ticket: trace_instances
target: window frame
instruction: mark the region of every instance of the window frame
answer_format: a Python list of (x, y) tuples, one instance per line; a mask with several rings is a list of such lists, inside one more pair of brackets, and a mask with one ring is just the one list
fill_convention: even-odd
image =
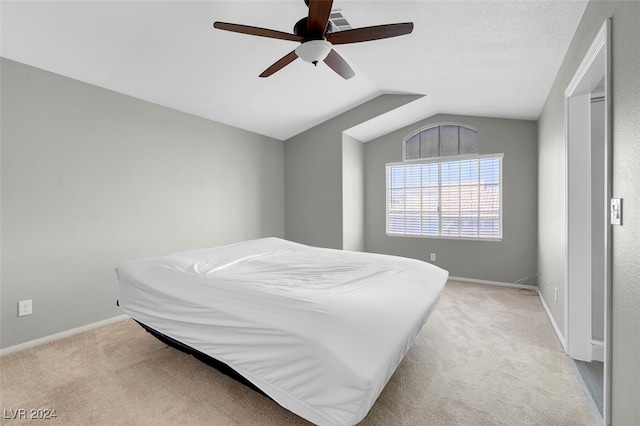
[[(501, 242), (504, 236), (503, 221), (503, 187), (504, 183), (503, 178), (503, 171), (504, 153), (495, 153), (493, 154), (469, 154), (450, 156), (426, 158), (397, 162), (387, 163), (385, 169), (385, 229), (386, 235), (390, 237), (413, 238), (421, 238), (455, 240), (480, 241)], [(468, 160), (480, 160), (484, 158), (500, 158), (499, 179), (499, 236), (494, 238), (486, 237), (455, 236), (445, 235), (440, 235), (442, 228), (442, 204), (440, 199), (442, 187), (441, 176), (441, 171), (439, 168), (438, 197), (438, 222), (439, 224), (438, 235), (423, 235), (391, 233), (389, 229), (390, 203), (390, 190), (389, 171), (391, 166), (406, 166), (420, 164), (436, 163), (457, 162)]]
[[(416, 161), (433, 158), (441, 158), (447, 156), (464, 156), (479, 155), (478, 147), (477, 144), (474, 151), (462, 154), (445, 155), (441, 155), (441, 142), (440, 138), (441, 132), (439, 129), (438, 150), (439, 154), (431, 157), (422, 156), (417, 158), (407, 158), (407, 142), (415, 136), (433, 128), (449, 127), (450, 126), (458, 127), (458, 133), (461, 127), (476, 134), (479, 141), (479, 132), (478, 128), (464, 124), (460, 122), (440, 122), (438, 123), (434, 123), (423, 126), (412, 132), (402, 139), (402, 160), (406, 162), (412, 161)], [(460, 142), (458, 138), (458, 153), (460, 148)]]

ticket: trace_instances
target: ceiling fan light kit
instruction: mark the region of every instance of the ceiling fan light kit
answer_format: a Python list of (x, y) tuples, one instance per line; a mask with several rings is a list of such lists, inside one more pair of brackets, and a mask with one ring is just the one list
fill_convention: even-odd
[(278, 71), (299, 57), (305, 61), (317, 65), (318, 62), (323, 61), (334, 71), (346, 80), (356, 75), (348, 64), (333, 48), (333, 45), (355, 43), (394, 37), (411, 33), (413, 29), (413, 22), (389, 24), (337, 31), (335, 27), (329, 23), (333, 0), (304, 0), (309, 9), (308, 16), (298, 21), (295, 25), (293, 34), (280, 31), (232, 23), (214, 22), (214, 28), (250, 35), (293, 41), (301, 43), (294, 51), (290, 52), (277, 61), (259, 75), (261, 77), (267, 77)]
[(327, 57), (329, 53), (332, 49), (332, 44), (325, 40), (310, 40), (299, 45), (295, 50), (296, 55), (300, 58), (306, 62), (316, 65), (319, 61), (323, 61)]

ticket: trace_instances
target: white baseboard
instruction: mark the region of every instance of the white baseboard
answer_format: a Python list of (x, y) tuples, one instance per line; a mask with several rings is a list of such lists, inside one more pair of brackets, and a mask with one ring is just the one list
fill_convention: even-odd
[(69, 330), (40, 338), (16, 345), (4, 349), (0, 349), (0, 356), (20, 351), (57, 340), (83, 332), (130, 318), (128, 315), (123, 314), (118, 316)]
[(592, 348), (592, 359), (593, 361), (597, 361), (604, 362), (605, 346), (603, 341), (596, 340), (592, 340), (591, 342)]
[(541, 293), (539, 293), (539, 295), (540, 299), (549, 319), (558, 338), (562, 346), (565, 353), (567, 352), (566, 343), (563, 336), (548, 307)]
[(447, 279), (454, 281), (468, 282), (470, 283), (492, 285), (508, 287), (523, 288), (533, 290), (538, 293), (538, 289), (537, 286), (522, 284), (511, 283), (495, 281), (483, 280), (469, 278), (455, 277), (451, 276)]

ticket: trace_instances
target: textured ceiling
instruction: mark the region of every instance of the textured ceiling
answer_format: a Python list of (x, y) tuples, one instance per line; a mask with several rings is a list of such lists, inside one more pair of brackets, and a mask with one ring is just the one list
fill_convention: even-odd
[(269, 78), (258, 78), (259, 73), (296, 47), (298, 43), (244, 35), (213, 29), (213, 21), (233, 22), (291, 32), (295, 22), (308, 13), (303, 0), (263, 1), (154, 2), (148, 1), (81, 1), (61, 2), (1, 1), (1, 53), (4, 57), (155, 103), (265, 135), (284, 140), (383, 93), (407, 93), (427, 95), (385, 116), (350, 129), (349, 134), (365, 141), (436, 113), (446, 113), (536, 120), (584, 10), (587, 1), (510, 1), (333, 1), (353, 27), (411, 21), (415, 23), (413, 34), (392, 39), (336, 46), (336, 50), (350, 63), (357, 76), (345, 81), (321, 63), (315, 67), (298, 59)]

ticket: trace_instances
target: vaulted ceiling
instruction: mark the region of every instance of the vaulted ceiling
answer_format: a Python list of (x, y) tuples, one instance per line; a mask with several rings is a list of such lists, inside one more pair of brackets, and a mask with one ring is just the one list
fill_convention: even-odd
[(333, 7), (340, 10), (353, 28), (396, 22), (414, 21), (413, 33), (400, 37), (335, 47), (357, 73), (355, 77), (345, 81), (322, 63), (315, 67), (299, 59), (266, 79), (257, 75), (298, 45), (294, 42), (257, 37), (213, 29), (213, 21), (225, 21), (291, 32), (294, 24), (308, 13), (304, 0), (258, 1), (46, 1), (1, 1), (1, 53), (4, 57), (144, 100), (282, 140), (295, 135), (383, 93), (404, 93), (426, 95), (380, 119), (374, 119), (351, 130), (351, 135), (365, 141), (434, 114), (446, 113), (536, 120), (587, 3), (582, 0), (427, 1), (335, 0)]

